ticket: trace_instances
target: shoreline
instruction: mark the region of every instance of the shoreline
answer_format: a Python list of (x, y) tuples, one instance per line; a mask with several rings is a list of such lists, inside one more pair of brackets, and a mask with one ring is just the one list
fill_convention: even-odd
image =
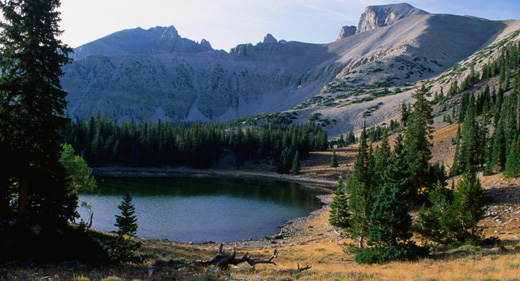
[(338, 182), (321, 178), (315, 178), (298, 175), (296, 176), (256, 170), (228, 169), (209, 169), (205, 170), (182, 167), (178, 168), (143, 168), (121, 167), (97, 167), (99, 168), (92, 168), (94, 176), (104, 177), (123, 178), (199, 178), (222, 179), (262, 180), (278, 181), (298, 183), (314, 189), (319, 188), (332, 193)]
[[(205, 170), (186, 168), (140, 168), (118, 167), (104, 167), (100, 168), (93, 168), (94, 175), (101, 177), (124, 178), (201, 178), (224, 179), (258, 180), (292, 182), (304, 185), (306, 188), (323, 190), (326, 194), (316, 196), (323, 205), (305, 216), (295, 218), (288, 220), (281, 225), (277, 227), (281, 232), (265, 236), (261, 238), (254, 238), (243, 240), (223, 242), (225, 244), (232, 244), (243, 248), (256, 249), (278, 247), (284, 244), (300, 244), (305, 242), (296, 242), (296, 238), (307, 235), (304, 234), (308, 228), (307, 223), (318, 217), (328, 210), (329, 203), (332, 197), (332, 192), (337, 183), (333, 181), (320, 178), (313, 178), (301, 176), (295, 176), (255, 170), (231, 170), (211, 169)], [(160, 241), (183, 245), (193, 245), (203, 247), (219, 244), (220, 242), (211, 241), (195, 242), (182, 242), (172, 241), (165, 239), (153, 239), (140, 237), (140, 239), (151, 241)]]

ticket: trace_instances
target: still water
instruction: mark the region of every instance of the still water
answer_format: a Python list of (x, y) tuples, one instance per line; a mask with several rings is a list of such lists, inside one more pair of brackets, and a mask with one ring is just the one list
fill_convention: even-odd
[[(138, 221), (137, 236), (158, 239), (166, 239), (179, 242), (197, 242), (208, 241), (223, 242), (243, 240), (251, 238), (259, 238), (280, 232), (277, 227), (290, 219), (307, 215), (322, 205), (316, 197), (319, 192), (294, 183), (206, 179), (141, 179), (117, 179), (106, 178), (98, 180), (99, 188), (95, 194), (79, 194), (79, 202), (91, 203), (94, 214), (92, 227), (103, 231), (115, 231), (115, 214), (120, 215), (120, 211), (117, 207), (127, 192), (132, 195)], [(87, 219), (87, 209), (80, 207), (78, 211), (83, 219)]]

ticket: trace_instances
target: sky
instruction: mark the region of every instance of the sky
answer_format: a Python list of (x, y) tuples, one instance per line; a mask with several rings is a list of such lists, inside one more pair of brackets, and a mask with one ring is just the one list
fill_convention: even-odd
[[(203, 38), (210, 42), (213, 48), (227, 51), (239, 44), (261, 42), (267, 33), (271, 33), (277, 40), (297, 41), (311, 43), (330, 43), (337, 39), (342, 25), (356, 25), (365, 7), (372, 5), (382, 5), (394, 3), (400, 3), (404, 1), (380, 0), (145, 0), (62, 0), (60, 10), (62, 20), (60, 26), (64, 32), (61, 38), (64, 42), (72, 47), (76, 47), (121, 30), (140, 27), (146, 29), (157, 26), (174, 26), (182, 37), (200, 42)], [(417, 8), (433, 13), (467, 15), (485, 18), (493, 20), (520, 19), (520, 0), (410, 0), (406, 2)]]

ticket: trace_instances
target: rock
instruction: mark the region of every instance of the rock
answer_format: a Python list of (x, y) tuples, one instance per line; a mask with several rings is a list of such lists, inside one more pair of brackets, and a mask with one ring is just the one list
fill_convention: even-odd
[(274, 37), (272, 34), (268, 33), (264, 38), (263, 43), (267, 44), (274, 43), (278, 43), (278, 42)]
[(410, 5), (405, 3), (401, 4), (396, 4), (377, 6), (371, 6), (367, 7), (362, 15), (361, 15), (356, 32), (359, 33), (375, 29), (381, 27), (390, 25), (404, 18), (408, 17), (412, 15), (423, 14), (428, 14), (427, 12), (417, 9)]
[(343, 26), (339, 34), (339, 40), (346, 38), (355, 34), (356, 32), (356, 26)]

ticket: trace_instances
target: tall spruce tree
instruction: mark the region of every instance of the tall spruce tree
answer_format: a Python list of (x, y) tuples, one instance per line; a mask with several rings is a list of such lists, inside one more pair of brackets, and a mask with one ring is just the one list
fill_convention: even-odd
[(412, 219), (409, 213), (409, 209), (406, 196), (410, 183), (410, 175), (406, 161), (403, 154), (402, 137), (400, 134), (396, 141), (394, 152), (388, 164), (383, 170), (383, 185), (381, 191), (377, 197), (372, 210), (370, 220), (370, 233), (369, 237), (371, 242), (379, 246), (387, 246), (396, 247), (398, 244), (407, 242), (412, 236), (411, 227), (412, 223)]
[(301, 169), (300, 160), (300, 156), (299, 151), (296, 151), (295, 154), (294, 158), (292, 163), (291, 172), (293, 175), (297, 175), (299, 174)]
[[(73, 50), (57, 39), (61, 33), (59, 29), (59, 0), (40, 1), (36, 0), (1, 0), (0, 5), (3, 15), (0, 25), (0, 125), (0, 188), (1, 192), (0, 209), (8, 211), (1, 211), (0, 226), (1, 231), (9, 231), (12, 225), (18, 230), (26, 230), (40, 237), (54, 237), (68, 226), (68, 221), (74, 217), (78, 198), (69, 189), (66, 179), (66, 173), (59, 160), (61, 149), (60, 144), (61, 138), (58, 132), (65, 124), (66, 92), (61, 89), (60, 78), (63, 74), (61, 67), (70, 62), (69, 55)], [(18, 210), (13, 212), (5, 205), (15, 198)], [(41, 230), (34, 231), (36, 225)]]
[(329, 223), (334, 226), (344, 229), (348, 228), (350, 224), (350, 219), (351, 217), (349, 205), (349, 201), (342, 178), (340, 177), (338, 180), (337, 189), (335, 190), (333, 199), (330, 204)]
[(520, 137), (518, 137), (516, 141), (512, 143), (510, 151), (506, 161), (506, 165), (505, 169), (504, 174), (509, 177), (516, 177), (520, 176)]
[(436, 181), (430, 177), (430, 165), (429, 161), (432, 157), (431, 149), (433, 145), (432, 141), (433, 126), (432, 128), (433, 120), (432, 109), (430, 103), (427, 99), (428, 92), (424, 85), (411, 96), (415, 99), (412, 111), (408, 119), (408, 126), (406, 130), (405, 149), (407, 157), (407, 161), (410, 167), (411, 177), (411, 183), (409, 192), (410, 200), (417, 203), (419, 202), (419, 192), (422, 188), (431, 189)]
[(392, 155), (390, 147), (388, 140), (388, 132), (386, 129), (383, 133), (383, 137), (382, 138), (380, 147), (377, 150), (375, 158), (375, 168), (374, 168), (376, 184), (381, 186), (384, 170), (386, 169)]
[(499, 117), (498, 125), (495, 130), (493, 137), (491, 157), (492, 160), (490, 169), (495, 170), (499, 172), (503, 171), (505, 167), (507, 154), (506, 153), (507, 142), (505, 134), (505, 117)]
[(331, 156), (330, 163), (330, 167), (334, 168), (339, 166), (337, 159), (337, 155), (335, 150), (333, 150), (333, 152)]
[(481, 235), (479, 226), (478, 225), (479, 221), (484, 217), (485, 211), (485, 196), (480, 181), (474, 172), (467, 172), (463, 174), (463, 178), (457, 185), (456, 191), (454, 195), (454, 200), (453, 205), (458, 216), (458, 222), (457, 227), (458, 231), (456, 239), (461, 243), (466, 242), (474, 243), (477, 242)]
[(366, 126), (364, 126), (360, 138), (358, 152), (354, 166), (354, 171), (347, 183), (347, 188), (349, 195), (349, 202), (352, 216), (350, 225), (347, 231), (355, 238), (357, 238), (359, 247), (364, 248), (365, 240), (368, 236), (370, 221), (370, 216), (375, 196), (374, 187), (372, 183), (373, 177), (373, 167), (369, 166), (374, 163), (369, 159), (372, 157), (369, 153), (367, 141)]

